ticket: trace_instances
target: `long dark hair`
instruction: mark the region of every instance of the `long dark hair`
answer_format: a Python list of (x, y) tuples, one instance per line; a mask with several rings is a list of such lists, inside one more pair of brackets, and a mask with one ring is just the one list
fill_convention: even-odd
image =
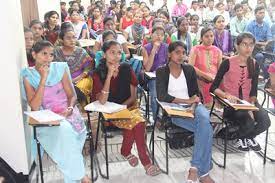
[(220, 15), (216, 15), (213, 20), (214, 25), (221, 16), (224, 20), (225, 19), (224, 16)]
[[(201, 36), (200, 44), (202, 44), (202, 39), (205, 34), (210, 31), (212, 31), (214, 35), (214, 31), (212, 27), (204, 27), (203, 29), (202, 27), (201, 33), (200, 37)], [(213, 44), (213, 43), (212, 42), (212, 44)]]
[(66, 22), (62, 23), (60, 32), (59, 33), (59, 38), (62, 40), (64, 40), (64, 37), (66, 33), (73, 31), (74, 33), (74, 29), (71, 23), (69, 22)]
[[(245, 38), (251, 39), (253, 42), (254, 45), (256, 42), (256, 40), (254, 36), (252, 36), (254, 35), (248, 32), (244, 32), (244, 33), (239, 34), (236, 39), (236, 41), (235, 41), (237, 46), (239, 46)], [(252, 76), (254, 72), (255, 68), (254, 64), (254, 60), (253, 60), (252, 56), (249, 56), (247, 60), (247, 66), (248, 74), (248, 78), (252, 78)]]
[(186, 53), (186, 48), (185, 44), (181, 41), (174, 41), (176, 42), (172, 42), (168, 47), (168, 52), (171, 53), (175, 50), (176, 50), (177, 47), (181, 47), (184, 48), (184, 53)]
[(52, 47), (53, 48), (54, 47), (52, 43), (48, 41), (44, 40), (42, 40), (37, 42), (36, 42), (33, 47), (32, 50), (33, 52), (38, 53), (44, 49), (44, 48), (48, 47)]
[[(91, 27), (94, 31), (94, 24), (95, 18), (93, 14), (91, 17), (91, 21), (92, 23)], [(92, 10), (95, 11), (93, 10), (98, 9), (99, 10), (101, 15), (102, 15), (102, 7), (98, 6), (97, 6)]]
[[(46, 13), (45, 12), (44, 18), (45, 22), (44, 23), (44, 27), (48, 29), (50, 29), (49, 24), (49, 18), (54, 15), (57, 15), (59, 18), (59, 14), (55, 11), (50, 11)], [(54, 31), (58, 31), (60, 28), (60, 26), (59, 25), (55, 25)]]
[[(33, 58), (31, 53), (32, 49), (31, 47), (31, 50), (28, 52), (26, 54), (28, 62), (36, 63), (35, 62), (35, 60)], [(30, 28), (26, 27), (24, 27), (24, 33), (32, 32), (31, 33), (33, 34), (32, 30)]]
[[(104, 82), (105, 81), (107, 76), (108, 70), (106, 63), (106, 58), (102, 58), (100, 61), (100, 63), (98, 67), (97, 67), (95, 71), (99, 76), (100, 79), (103, 84)], [(112, 47), (110, 46), (119, 45), (120, 45), (117, 41), (113, 40), (108, 41), (104, 42), (102, 47), (102, 51), (105, 53)]]
[(180, 30), (179, 29), (180, 26), (183, 21), (187, 21), (188, 22), (187, 18), (185, 17), (180, 17), (179, 19), (178, 17), (177, 24), (177, 30), (178, 28), (177, 35), (177, 39), (180, 40), (181, 34), (182, 34)]

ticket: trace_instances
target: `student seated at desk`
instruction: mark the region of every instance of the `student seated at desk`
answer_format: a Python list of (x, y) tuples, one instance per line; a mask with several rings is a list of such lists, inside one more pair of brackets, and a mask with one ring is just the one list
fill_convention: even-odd
[[(240, 150), (248, 152), (249, 148), (255, 151), (260, 151), (261, 149), (260, 145), (256, 142), (254, 138), (261, 133), (268, 129), (270, 125), (270, 120), (266, 111), (258, 104), (257, 99), (257, 88), (259, 72), (259, 66), (257, 62), (251, 57), (256, 41), (254, 37), (251, 33), (242, 33), (237, 36), (236, 41), (236, 47), (238, 54), (222, 62), (218, 70), (217, 74), (211, 87), (210, 86), (210, 91), (214, 93), (219, 97), (227, 99), (231, 102), (236, 103), (239, 99), (243, 99), (251, 103), (256, 105), (259, 109), (259, 111), (250, 112), (237, 110), (230, 108), (225, 108), (224, 113), (224, 117), (231, 121), (239, 127), (238, 138), (236, 143), (236, 147)], [(223, 90), (219, 88), (222, 82), (223, 84)]]
[(103, 104), (107, 101), (113, 102), (126, 105), (130, 111), (132, 116), (130, 120), (126, 122), (121, 121), (111, 122), (116, 126), (123, 129), (123, 140), (121, 149), (121, 153), (128, 161), (131, 166), (135, 167), (138, 163), (138, 158), (131, 153), (132, 146), (135, 141), (140, 161), (145, 169), (147, 175), (154, 176), (160, 173), (160, 169), (156, 166), (152, 164), (148, 154), (145, 138), (145, 121), (142, 116), (136, 104), (137, 95), (136, 97), (138, 81), (133, 71), (128, 63), (120, 63), (122, 48), (120, 44), (116, 41), (112, 40), (103, 43), (102, 50), (104, 53), (104, 59), (102, 59), (98, 67), (93, 74), (93, 84), (92, 95), (91, 97), (92, 101), (99, 100), (99, 102)]
[[(114, 40), (116, 40), (117, 35), (114, 31), (110, 30), (105, 30), (107, 31), (104, 31), (102, 35), (103, 43), (107, 41)], [(103, 57), (104, 53), (101, 49), (100, 51), (97, 51), (95, 55), (95, 68), (97, 68), (100, 63), (100, 62)], [(121, 61), (126, 61), (126, 55), (123, 51), (121, 55), (121, 60), (119, 61), (123, 62)]]
[(59, 35), (59, 37), (62, 41), (63, 45), (59, 47), (56, 47), (54, 51), (54, 61), (57, 62), (66, 62), (68, 65), (71, 73), (72, 81), (75, 86), (75, 88), (79, 102), (83, 105), (82, 106), (86, 105), (89, 100), (89, 95), (92, 85), (92, 81), (89, 75), (93, 68), (94, 62), (93, 60), (86, 51), (86, 50), (80, 47), (76, 46), (76, 40), (77, 42), (76, 35), (74, 29), (68, 28), (66, 29), (62, 29), (62, 30)]
[(188, 183), (195, 183), (199, 181), (199, 180), (203, 183), (212, 183), (214, 182), (210, 176), (209, 172), (211, 168), (212, 146), (213, 130), (209, 120), (209, 113), (205, 107), (201, 104), (199, 104), (200, 100), (198, 96), (199, 92), (198, 86), (196, 80), (197, 80), (196, 73), (194, 69), (191, 65), (183, 64), (182, 65), (185, 54), (185, 45), (180, 41), (175, 41), (169, 45), (168, 49), (168, 53), (169, 61), (167, 65), (159, 68), (156, 73), (156, 82), (157, 96), (159, 101), (167, 102), (172, 103), (182, 103), (187, 104), (196, 105), (194, 112), (195, 119), (189, 119), (177, 117), (172, 117), (171, 119), (172, 123), (178, 126), (194, 132), (194, 145), (193, 154), (191, 162), (191, 167), (189, 170)]
[(24, 100), (26, 100), (33, 111), (37, 111), (43, 109), (48, 109), (67, 118), (61, 121), (60, 126), (37, 128), (37, 137), (43, 148), (57, 165), (63, 174), (65, 183), (79, 182), (86, 183), (91, 182), (85, 174), (85, 169), (82, 151), (86, 138), (86, 130), (84, 122), (78, 109), (75, 105), (77, 100), (71, 78), (69, 69), (66, 63), (51, 62), (53, 59), (53, 45), (47, 41), (38, 41), (33, 48), (32, 55), (35, 60), (35, 66), (23, 69), (21, 73)]
[(203, 102), (205, 106), (210, 108), (212, 104), (212, 98), (209, 92), (209, 89), (214, 79), (218, 69), (222, 61), (222, 53), (219, 48), (213, 45), (214, 39), (214, 31), (210, 28), (203, 28), (201, 31), (201, 39), (202, 41), (200, 45), (195, 45), (197, 46), (192, 47), (189, 58), (189, 64), (193, 65), (196, 71), (196, 73), (199, 79), (198, 80), (199, 87), (203, 98)]
[[(122, 46), (124, 53), (125, 51), (126, 57), (126, 58), (130, 59), (130, 52), (128, 48), (128, 44), (125, 38), (121, 33), (117, 33), (115, 28), (115, 23), (113, 17), (106, 16), (103, 21), (104, 27), (104, 31), (107, 30), (111, 30), (115, 32), (117, 36), (116, 37), (116, 41), (118, 41)], [(103, 43), (102, 34), (96, 38), (96, 40), (95, 44), (93, 48), (94, 53), (95, 53), (100, 50), (101, 50)]]
[[(146, 72), (155, 72), (160, 66), (165, 65), (167, 61), (168, 51), (168, 45), (165, 43), (163, 43), (165, 32), (164, 28), (160, 26), (155, 26), (157, 27), (153, 27), (151, 36), (152, 38), (150, 42), (144, 46), (142, 51), (143, 55), (143, 64)], [(154, 79), (150, 80), (148, 80), (148, 86), (150, 93), (150, 97), (151, 105), (153, 116), (154, 121), (157, 120), (157, 116), (156, 111), (157, 113), (156, 90), (156, 84)]]

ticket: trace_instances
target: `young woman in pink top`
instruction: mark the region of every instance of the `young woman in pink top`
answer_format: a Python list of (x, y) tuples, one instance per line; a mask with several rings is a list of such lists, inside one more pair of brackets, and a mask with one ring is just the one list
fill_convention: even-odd
[[(247, 101), (259, 108), (259, 111), (234, 110), (233, 108), (227, 107), (224, 108), (224, 116), (227, 120), (232, 121), (234, 126), (238, 127), (237, 136), (237, 140), (235, 145), (239, 150), (243, 151), (247, 151), (250, 149), (257, 152), (261, 150), (260, 145), (256, 142), (255, 137), (268, 129), (270, 125), (270, 119), (267, 113), (257, 101), (257, 88), (259, 72), (259, 66), (256, 61), (252, 58), (252, 54), (256, 41), (253, 35), (245, 32), (238, 35), (236, 39), (236, 48), (238, 54), (226, 60), (224, 60), (220, 66), (214, 81), (210, 89), (210, 91), (214, 93), (220, 97), (228, 100), (232, 103), (236, 103), (242, 99)], [(220, 87), (222, 81), (223, 83), (223, 88)]]
[(209, 89), (214, 79), (222, 60), (222, 53), (219, 48), (213, 45), (212, 45), (214, 41), (214, 33), (212, 29), (210, 28), (203, 28), (201, 31), (201, 38), (202, 42), (200, 45), (194, 46), (191, 50), (189, 58), (189, 63), (194, 66), (197, 76), (199, 77), (198, 82), (201, 94), (202, 94), (204, 104), (208, 107), (210, 107), (212, 103), (212, 97), (210, 96)]

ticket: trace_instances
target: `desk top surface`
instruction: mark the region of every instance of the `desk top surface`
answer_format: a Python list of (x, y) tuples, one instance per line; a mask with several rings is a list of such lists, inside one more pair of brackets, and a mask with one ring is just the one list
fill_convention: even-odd
[(40, 123), (40, 122), (31, 117), (29, 117), (29, 125), (34, 126), (59, 126), (60, 125), (60, 121), (52, 121)]
[(103, 113), (102, 114), (105, 120), (122, 120), (131, 119), (131, 115), (132, 116), (129, 110), (127, 109), (125, 109), (118, 112), (112, 113), (111, 114)]

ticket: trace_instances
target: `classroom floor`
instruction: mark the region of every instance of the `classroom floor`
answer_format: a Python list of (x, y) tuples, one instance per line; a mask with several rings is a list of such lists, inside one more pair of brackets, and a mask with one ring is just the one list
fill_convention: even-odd
[[(120, 155), (120, 144), (122, 140), (122, 135), (117, 135), (113, 138), (109, 138), (108, 143), (114, 144), (108, 146), (109, 154), (109, 164), (110, 176), (109, 180), (103, 178), (98, 175), (97, 183), (105, 183), (109, 182), (114, 183), (174, 183), (185, 183), (189, 167), (190, 156), (192, 152), (192, 148), (188, 148), (181, 150), (173, 151), (169, 151), (169, 174), (164, 174), (164, 173), (154, 177), (147, 176), (141, 164), (134, 168), (129, 166), (128, 162), (123, 159)], [(275, 164), (267, 160), (267, 164), (263, 165), (263, 158), (254, 152), (253, 151), (245, 152), (241, 152), (235, 151), (235, 150), (230, 142), (228, 148), (231, 152), (227, 153), (227, 164), (226, 169), (221, 168), (214, 164), (213, 168), (210, 173), (216, 183), (274, 183), (275, 175)], [(58, 170), (56, 166), (48, 156), (45, 154), (43, 158), (44, 176), (45, 183), (59, 183), (63, 182), (63, 178), (62, 173)], [(270, 115), (272, 124), (269, 130), (269, 141), (267, 155), (275, 158), (275, 123), (274, 125), (275, 117)], [(165, 160), (164, 151), (165, 146), (163, 141), (156, 141), (155, 154), (157, 162), (163, 170), (165, 167)], [(213, 152), (213, 159), (221, 163), (223, 159), (223, 155), (221, 149), (224, 148), (220, 139), (214, 139)], [(105, 161), (103, 151), (98, 151), (97, 157), (99, 164), (96, 169), (98, 174), (98, 168), (99, 166), (104, 173), (105, 171)], [(85, 156), (86, 174), (90, 176), (90, 156)], [(258, 142), (259, 142), (264, 149), (265, 132), (257, 137)], [(163, 136), (163, 132), (156, 131), (156, 136)], [(36, 178), (34, 175), (32, 182), (36, 182)], [(137, 154), (135, 148), (134, 148), (132, 153)], [(151, 133), (148, 133), (148, 140), (150, 137)], [(105, 149), (102, 145), (100, 149)]]

